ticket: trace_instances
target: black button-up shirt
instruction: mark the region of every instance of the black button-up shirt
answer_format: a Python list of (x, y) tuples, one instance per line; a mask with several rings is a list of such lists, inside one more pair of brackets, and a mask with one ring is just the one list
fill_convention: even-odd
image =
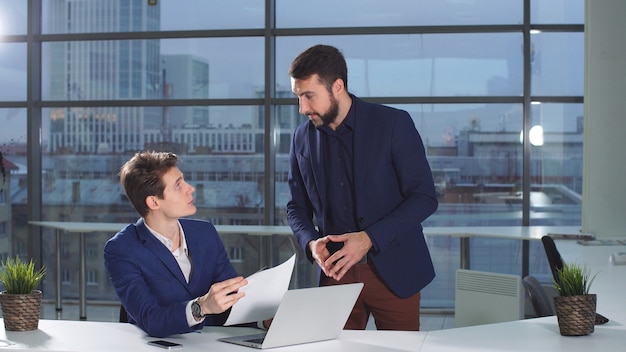
[(334, 131), (328, 126), (321, 127), (323, 143), (323, 166), (326, 188), (326, 198), (327, 202), (325, 211), (326, 217), (324, 235), (335, 234), (342, 234), (357, 231), (358, 227), (356, 220), (354, 202), (354, 170), (353, 166), (354, 146), (354, 132), (356, 125), (355, 110), (351, 107), (345, 119)]

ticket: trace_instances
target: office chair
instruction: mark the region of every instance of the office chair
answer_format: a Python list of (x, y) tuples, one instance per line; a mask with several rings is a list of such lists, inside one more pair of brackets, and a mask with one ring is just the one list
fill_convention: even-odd
[(546, 235), (541, 238), (543, 245), (553, 277), (556, 282), (558, 275), (558, 271), (562, 270), (563, 266), (563, 261), (561, 256), (558, 250), (552, 237)]
[(124, 323), (129, 323), (127, 311), (125, 309), (123, 305), (120, 305), (119, 318), (119, 322)]
[(538, 280), (532, 275), (527, 275), (529, 276), (524, 277), (522, 282), (529, 296), (534, 309), (535, 313), (537, 317), (543, 317), (556, 315), (553, 309), (548, 296), (544, 289)]
[[(556, 283), (558, 276), (558, 271), (562, 270), (563, 266), (563, 260), (558, 250), (552, 237), (546, 235), (541, 238), (543, 245), (552, 273), (553, 277)], [(595, 321), (596, 325), (607, 323), (609, 319), (602, 315), (596, 312)]]

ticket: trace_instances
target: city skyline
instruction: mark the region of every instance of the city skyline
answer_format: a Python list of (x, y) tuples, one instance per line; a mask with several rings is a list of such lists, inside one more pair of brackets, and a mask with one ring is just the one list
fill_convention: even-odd
[[(521, 33), (457, 35), (436, 34), (382, 36), (370, 35), (317, 37), (277, 37), (276, 82), (278, 91), (290, 91), (287, 68), (292, 58), (301, 50), (320, 41), (335, 45), (344, 51), (349, 67), (349, 90), (358, 96), (375, 98), (414, 96), (430, 97), (479, 96), (522, 96), (522, 80)], [(209, 64), (208, 99), (256, 98), (264, 86), (263, 41), (262, 37), (140, 40), (128, 42), (147, 47), (147, 42), (154, 42), (159, 49), (156, 60), (173, 55), (197, 57)], [(392, 105), (407, 110), (412, 116), (424, 140), (433, 145), (448, 145), (462, 129), (477, 125), (484, 131), (522, 131), (522, 104), (456, 104)], [(539, 95), (559, 88), (561, 80), (568, 82), (567, 86), (575, 87), (573, 93), (582, 95), (583, 75), (579, 73), (582, 66), (582, 45), (568, 44), (570, 40), (556, 40), (548, 34), (533, 35), (533, 81)], [(160, 1), (157, 7), (160, 18), (156, 27), (167, 30), (205, 26), (213, 28), (263, 27), (262, 7), (254, 1), (238, 0), (202, 16), (192, 10), (203, 2), (194, 2), (188, 7), (176, 6), (176, 2)], [(18, 101), (26, 98), (26, 76), (25, 43), (0, 43), (0, 71), (8, 82), (0, 91), (0, 100)], [(52, 42), (43, 44), (43, 99), (61, 100), (70, 99), (102, 100), (101, 95), (89, 94), (86, 78), (71, 84), (71, 89), (53, 79), (59, 61), (52, 55), (55, 46), (65, 44)], [(543, 104), (544, 109), (537, 109), (535, 124), (541, 124), (546, 132), (576, 132), (574, 120), (582, 117), (582, 103), (578, 108), (561, 104)], [(26, 120), (25, 109), (0, 109), (0, 122), (6, 122), (0, 134), (0, 143), (8, 144), (25, 142)], [(242, 114), (228, 107), (214, 106), (208, 109), (212, 127), (254, 125), (259, 118), (256, 114)], [(497, 6), (488, 6), (484, 1), (471, 10), (481, 19), (515, 23), (520, 12), (505, 8), (500, 1)], [(67, 0), (45, 2), (44, 31), (64, 33), (66, 25), (55, 24), (52, 9)], [(553, 59), (553, 50), (563, 50), (569, 54), (579, 55), (580, 61), (568, 60), (566, 65), (550, 66), (545, 62)], [(380, 9), (382, 17), (386, 11), (395, 16), (407, 16), (398, 7), (409, 13), (417, 10), (390, 1), (387, 10)], [(42, 132), (42, 142), (50, 147), (50, 109), (44, 109)], [(470, 17), (465, 18), (439, 12), (432, 20), (473, 21)], [(75, 62), (71, 66), (100, 65), (94, 55)], [(562, 15), (563, 19), (579, 18), (582, 7), (575, 6)], [(533, 14), (548, 12), (549, 6), (559, 7), (555, 4), (535, 4)], [(281, 12), (278, 16), (279, 25), (289, 27), (289, 16)], [(97, 49), (94, 42), (79, 42), (72, 46)], [(147, 95), (147, 85), (141, 99), (163, 99), (162, 94)], [(372, 14), (355, 14), (355, 24)], [(97, 30), (94, 24), (79, 27), (88, 32)], [(126, 41), (114, 41), (104, 45), (115, 48)], [(152, 75), (162, 75), (158, 66), (152, 68)], [(406, 25), (420, 23), (407, 17)], [(76, 68), (74, 77), (87, 70)], [(280, 8), (289, 9), (289, 2), (283, 2)], [(431, 7), (423, 6), (422, 13), (429, 13)], [(304, 121), (307, 117), (293, 116), (296, 121)], [(122, 28), (109, 27), (107, 31), (118, 31)], [(154, 115), (151, 129), (159, 118)], [(178, 99), (195, 98), (189, 94)], [(235, 21), (229, 14), (239, 14)], [(106, 72), (100, 72), (98, 77), (106, 77)], [(333, 22), (332, 16), (324, 20)], [(112, 6), (118, 2), (107, 1)]]

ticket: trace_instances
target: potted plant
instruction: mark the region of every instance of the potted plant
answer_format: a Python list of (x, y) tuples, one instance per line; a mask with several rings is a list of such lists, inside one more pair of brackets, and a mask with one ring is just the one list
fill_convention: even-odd
[(27, 331), (37, 329), (40, 315), (42, 292), (35, 289), (44, 277), (46, 271), (44, 266), (36, 270), (32, 259), (28, 262), (22, 261), (18, 256), (14, 259), (8, 257), (2, 264), (0, 271), (0, 282), (4, 287), (4, 291), (0, 292), (0, 301), (5, 328), (7, 331)]
[(561, 335), (568, 336), (578, 336), (587, 335), (594, 332), (594, 328), (596, 307), (596, 294), (589, 294), (590, 287), (597, 274), (591, 276), (589, 268), (586, 266), (573, 263), (568, 264), (564, 263), (563, 268), (557, 271), (557, 276), (554, 282), (558, 295), (554, 297), (555, 309)]

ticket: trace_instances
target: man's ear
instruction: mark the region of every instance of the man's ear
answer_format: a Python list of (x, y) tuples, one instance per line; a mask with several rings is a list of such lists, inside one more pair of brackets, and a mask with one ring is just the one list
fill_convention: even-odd
[(340, 93), (345, 90), (345, 86), (344, 82), (341, 78), (337, 78), (333, 83), (332, 87), (333, 93), (337, 94)]
[(150, 210), (155, 210), (159, 208), (159, 204), (158, 199), (156, 196), (151, 196), (153, 195), (146, 197), (145, 202), (147, 206)]

